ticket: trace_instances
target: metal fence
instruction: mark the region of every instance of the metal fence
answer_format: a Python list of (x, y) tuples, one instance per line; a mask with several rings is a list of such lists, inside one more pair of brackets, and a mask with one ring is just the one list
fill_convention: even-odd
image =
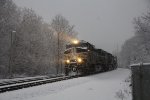
[(132, 73), (132, 92), (133, 100), (150, 100), (150, 63), (143, 63), (139, 64), (131, 65)]

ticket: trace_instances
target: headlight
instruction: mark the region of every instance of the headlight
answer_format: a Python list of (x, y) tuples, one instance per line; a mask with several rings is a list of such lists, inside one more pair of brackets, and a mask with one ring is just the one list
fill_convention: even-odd
[(67, 64), (71, 63), (70, 62), (70, 60), (66, 60)]
[(81, 58), (77, 58), (78, 63), (82, 63), (82, 59)]
[(79, 42), (80, 41), (76, 40), (71, 41), (74, 43), (72, 44), (79, 44)]

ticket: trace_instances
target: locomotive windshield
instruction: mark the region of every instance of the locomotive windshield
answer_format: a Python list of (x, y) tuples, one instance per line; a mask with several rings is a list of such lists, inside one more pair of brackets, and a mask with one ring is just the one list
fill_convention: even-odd
[(83, 52), (87, 52), (87, 49), (80, 48), (76, 48), (76, 52), (78, 53)]
[(78, 43), (74, 43), (68, 44), (66, 45), (66, 49), (64, 53), (64, 54), (75, 53), (73, 54), (78, 53), (88, 52), (89, 50), (93, 50), (94, 48), (94, 46), (87, 42), (82, 41)]
[(80, 47), (85, 48), (86, 47), (87, 49), (87, 44), (85, 43), (81, 43), (77, 44), (70, 44), (66, 45), (66, 49), (68, 49), (74, 47)]
[[(81, 53), (81, 52), (87, 52), (88, 50), (86, 48), (80, 48), (80, 47), (72, 47), (72, 48), (67, 49), (66, 51), (64, 52), (64, 54), (69, 54), (69, 53), (72, 53), (73, 51), (77, 53)], [(73, 49), (73, 48), (75, 48)], [(75, 49), (75, 50), (74, 50)]]

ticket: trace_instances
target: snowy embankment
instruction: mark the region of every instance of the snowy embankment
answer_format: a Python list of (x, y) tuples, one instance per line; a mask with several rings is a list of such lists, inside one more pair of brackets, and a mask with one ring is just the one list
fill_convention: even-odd
[(95, 75), (77, 78), (48, 84), (44, 85), (27, 88), (10, 92), (8, 92), (0, 94), (0, 100), (120, 100), (119, 96), (121, 96), (125, 99), (122, 100), (131, 100), (131, 97), (129, 93), (128, 95), (128, 85), (125, 81), (129, 76), (130, 75), (130, 71), (127, 69), (119, 69), (113, 71), (102, 73)]

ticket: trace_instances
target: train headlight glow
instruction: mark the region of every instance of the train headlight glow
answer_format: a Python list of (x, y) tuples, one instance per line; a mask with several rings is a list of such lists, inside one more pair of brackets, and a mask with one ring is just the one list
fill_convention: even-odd
[(77, 40), (73, 40), (73, 42), (72, 40), (73, 44), (78, 44), (80, 42)]
[(82, 63), (82, 59), (81, 58), (77, 58), (78, 63)]
[(67, 64), (71, 63), (70, 62), (70, 60), (66, 60)]

